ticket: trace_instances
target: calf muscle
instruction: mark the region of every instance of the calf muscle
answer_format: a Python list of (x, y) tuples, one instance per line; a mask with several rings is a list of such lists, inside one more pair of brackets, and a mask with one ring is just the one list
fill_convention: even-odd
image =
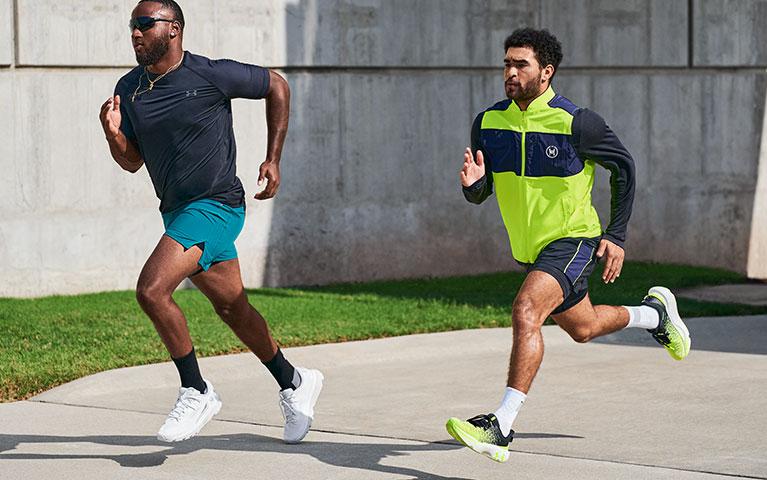
[(515, 299), (512, 313), (513, 343), (507, 382), (507, 386), (514, 388), (524, 393), (528, 392), (542, 361), (544, 350), (543, 338), (541, 332), (541, 327), (548, 316), (563, 300), (563, 292), (557, 281), (549, 274), (539, 271), (532, 271), (526, 278)]

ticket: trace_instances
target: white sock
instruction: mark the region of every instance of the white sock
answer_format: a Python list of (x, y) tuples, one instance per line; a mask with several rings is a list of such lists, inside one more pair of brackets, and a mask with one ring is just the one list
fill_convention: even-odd
[(639, 306), (623, 306), (629, 311), (629, 320), (628, 325), (624, 328), (635, 328), (654, 329), (658, 327), (660, 319), (657, 310), (647, 305), (643, 305)]
[(501, 431), (504, 435), (508, 435), (515, 419), (526, 398), (525, 394), (511, 387), (507, 387), (505, 393), (504, 397), (499, 407), (494, 413), (498, 420)]

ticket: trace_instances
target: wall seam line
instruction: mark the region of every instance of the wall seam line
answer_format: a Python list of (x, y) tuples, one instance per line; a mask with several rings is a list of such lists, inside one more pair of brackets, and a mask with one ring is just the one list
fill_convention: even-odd
[(13, 0), (11, 4), (12, 12), (12, 27), (11, 29), (13, 37), (13, 59), (12, 57), (10, 68), (16, 68), (19, 63), (19, 17), (18, 13), (19, 9), (18, 2), (20, 0)]
[(687, 14), (688, 24), (688, 68), (694, 68), (694, 19), (693, 15), (694, 11), (694, 0), (688, 0), (688, 10)]

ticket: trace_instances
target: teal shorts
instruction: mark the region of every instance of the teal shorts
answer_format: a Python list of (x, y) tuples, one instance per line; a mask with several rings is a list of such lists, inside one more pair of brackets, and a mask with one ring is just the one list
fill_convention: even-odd
[(201, 199), (190, 203), (173, 211), (162, 214), (166, 235), (180, 244), (187, 250), (196, 245), (203, 251), (202, 255), (198, 262), (203, 271), (207, 271), (213, 264), (237, 258), (237, 253), (234, 242), (243, 228), (245, 216), (245, 206), (235, 208), (213, 200)]

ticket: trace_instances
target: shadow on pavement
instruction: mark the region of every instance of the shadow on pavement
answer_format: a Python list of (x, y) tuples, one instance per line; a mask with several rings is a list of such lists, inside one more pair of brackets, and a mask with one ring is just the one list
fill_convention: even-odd
[[(685, 320), (689, 330), (692, 342), (692, 351), (698, 350), (723, 352), (767, 355), (767, 316), (763, 315), (756, 316), (730, 317), (696, 318)], [(626, 329), (593, 341), (599, 343), (625, 345), (658, 347), (658, 345), (647, 332), (642, 329)]]
[[(275, 438), (252, 434), (242, 434), (207, 436), (197, 436), (190, 440), (175, 444), (163, 443), (150, 436), (65, 436), (0, 434), (0, 460), (25, 460), (102, 459), (111, 460), (124, 467), (140, 468), (162, 466), (170, 456), (189, 454), (203, 449), (239, 452), (258, 452), (279, 453), (287, 455), (308, 455), (328, 465), (380, 472), (395, 475), (402, 475), (424, 480), (467, 480), (454, 477), (446, 477), (406, 467), (384, 465), (380, 463), (384, 458), (404, 456), (411, 452), (456, 450), (462, 448), (457, 444), (442, 443), (404, 444), (370, 443), (341, 443), (309, 441), (298, 445), (287, 445)], [(88, 443), (111, 446), (134, 447), (158, 447), (157, 451), (151, 452), (116, 454), (93, 454), (17, 453), (7, 452), (22, 444), (58, 444), (63, 443)]]

